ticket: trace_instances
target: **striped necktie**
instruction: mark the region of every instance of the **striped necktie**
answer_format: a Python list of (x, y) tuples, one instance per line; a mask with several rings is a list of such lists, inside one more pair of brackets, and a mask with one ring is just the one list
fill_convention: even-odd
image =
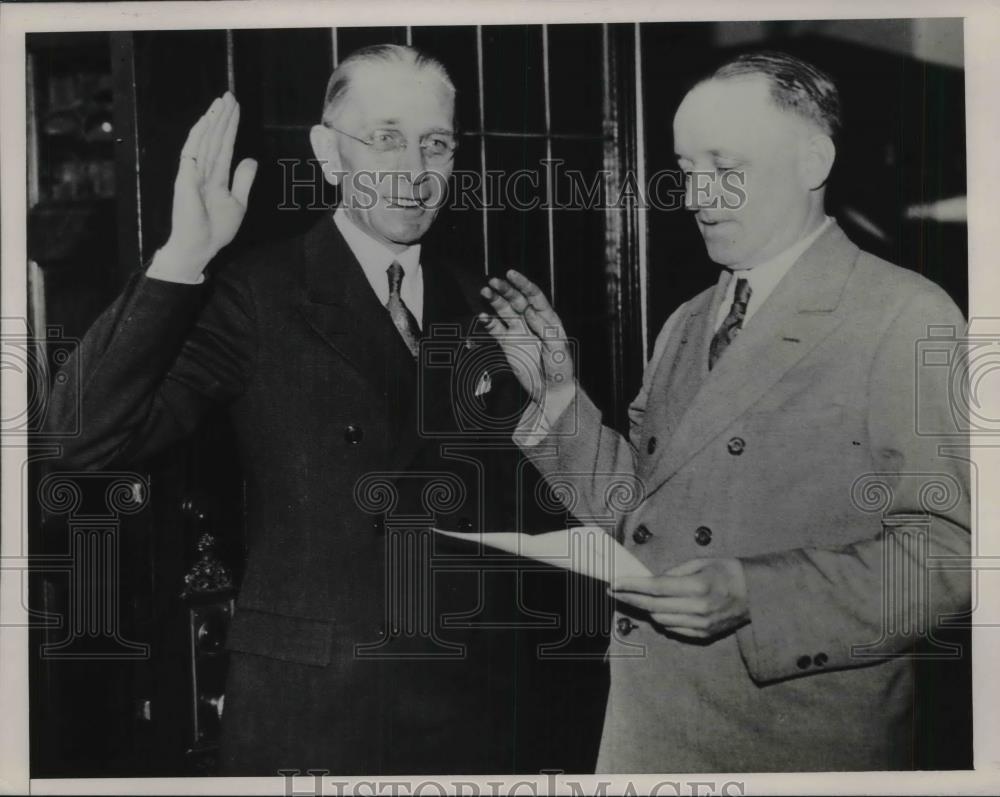
[(386, 305), (393, 322), (411, 353), (416, 359), (419, 349), (420, 329), (413, 315), (402, 299), (400, 290), (404, 274), (403, 268), (399, 262), (393, 261), (387, 270), (389, 289), (389, 297)]
[(737, 278), (732, 305), (727, 315), (711, 340), (709, 354), (709, 369), (712, 369), (725, 350), (732, 342), (742, 327), (745, 317), (747, 306), (752, 293), (748, 280), (744, 278)]

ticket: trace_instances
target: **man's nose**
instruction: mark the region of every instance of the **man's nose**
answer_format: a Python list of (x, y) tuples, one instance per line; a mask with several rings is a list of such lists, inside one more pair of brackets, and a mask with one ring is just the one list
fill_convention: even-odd
[(695, 203), (695, 198), (694, 181), (693, 176), (690, 175), (685, 178), (684, 193), (684, 201), (685, 209), (692, 211), (697, 211), (698, 209)]
[(407, 146), (401, 151), (398, 163), (398, 167), (405, 177), (412, 183), (417, 183), (422, 175), (426, 170), (426, 162), (423, 149), (417, 142), (409, 142)]
[(702, 209), (718, 207), (718, 199), (720, 188), (720, 181), (718, 177), (710, 172), (700, 172), (696, 171), (689, 174), (686, 182), (684, 199), (686, 210), (697, 211)]

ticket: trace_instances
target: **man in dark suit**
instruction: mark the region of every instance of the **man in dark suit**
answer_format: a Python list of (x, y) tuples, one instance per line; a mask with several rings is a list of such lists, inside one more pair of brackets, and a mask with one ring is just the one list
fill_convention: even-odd
[[(834, 83), (814, 66), (779, 52), (737, 58), (690, 89), (674, 116), (674, 138), (679, 164), (690, 182), (688, 201), (712, 259), (724, 267), (717, 285), (682, 304), (662, 328), (631, 413), (628, 437), (604, 425), (599, 411), (576, 383), (559, 319), (537, 287), (515, 272), (484, 290), (498, 312), (489, 327), (509, 352), (534, 400), (548, 429), (520, 431), (517, 438), (545, 475), (591, 474), (579, 481), (585, 506), (603, 507), (607, 475), (628, 474), (642, 481), (642, 501), (619, 522), (619, 539), (655, 575), (616, 582), (616, 624), (610, 651), (612, 679), (597, 770), (612, 772), (675, 772), (912, 769), (914, 722), (913, 648), (930, 643), (936, 622), (969, 608), (970, 496), (968, 454), (954, 424), (950, 371), (920, 359), (918, 346), (933, 328), (962, 339), (964, 318), (947, 295), (930, 281), (858, 249), (824, 210), (824, 190), (834, 159), (840, 104)], [(945, 335), (934, 342), (958, 356), (957, 341)], [(527, 332), (537, 337), (536, 348), (521, 346)], [(533, 373), (524, 350), (536, 351)], [(730, 190), (743, 185), (743, 202)]]
[[(54, 396), (54, 425), (71, 429), (77, 411), (82, 435), (65, 440), (65, 462), (91, 467), (138, 460), (191, 431), (211, 405), (226, 404), (234, 425), (247, 489), (248, 561), (227, 643), (231, 656), (223, 719), (223, 773), (275, 776), (279, 769), (324, 769), (338, 774), (511, 772), (514, 741), (512, 641), (501, 632), (479, 629), (492, 610), (479, 559), (463, 570), (453, 565), (476, 548), (430, 538), (429, 525), (472, 532), (516, 527), (516, 449), (489, 444), (500, 418), (517, 419), (521, 393), (488, 336), (473, 335), (477, 283), (459, 269), (423, 255), (419, 242), (434, 220), (455, 151), (454, 88), (442, 65), (410, 48), (384, 44), (357, 52), (340, 64), (329, 81), (322, 123), (311, 130), (311, 142), (327, 179), (343, 188), (340, 207), (303, 236), (257, 249), (206, 281), (203, 271), (240, 227), (257, 166), (251, 159), (241, 162), (228, 182), (240, 107), (228, 92), (194, 125), (180, 155), (169, 240), (88, 333), (79, 351), (81, 383), (63, 385)], [(420, 362), (420, 342), (433, 327), (438, 360)]]

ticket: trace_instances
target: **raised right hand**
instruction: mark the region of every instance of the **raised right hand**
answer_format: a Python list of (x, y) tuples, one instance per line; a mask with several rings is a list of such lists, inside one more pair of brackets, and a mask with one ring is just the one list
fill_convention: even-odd
[(515, 270), (508, 270), (506, 279), (492, 278), (481, 292), (496, 312), (496, 316), (480, 316), (482, 322), (501, 347), (512, 369), (524, 388), (536, 404), (543, 404), (547, 394), (553, 400), (558, 395), (566, 396), (575, 391), (574, 365), (562, 323), (539, 287)]
[(233, 239), (245, 215), (249, 194), (257, 169), (257, 161), (247, 158), (237, 165), (230, 189), (230, 168), (240, 112), (239, 104), (228, 90), (222, 97), (217, 98), (191, 129), (182, 149), (174, 189), (170, 237), (159, 254), (178, 269), (183, 269), (186, 277), (198, 277), (215, 254)]

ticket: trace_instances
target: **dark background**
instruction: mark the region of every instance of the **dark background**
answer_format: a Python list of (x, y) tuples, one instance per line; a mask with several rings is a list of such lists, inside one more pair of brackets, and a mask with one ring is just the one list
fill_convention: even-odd
[[(250, 245), (303, 231), (336, 202), (336, 193), (323, 184), (289, 186), (288, 177), (309, 181), (308, 127), (319, 119), (324, 86), (336, 59), (367, 43), (413, 42), (444, 62), (457, 85), (461, 141), (455, 169), (539, 170), (541, 158), (556, 158), (590, 176), (604, 170), (603, 197), (613, 200), (627, 175), (675, 168), (671, 127), (674, 110), (692, 80), (736, 52), (766, 45), (799, 54), (830, 72), (842, 88), (846, 123), (829, 192), (829, 211), (860, 246), (933, 278), (967, 309), (967, 244), (965, 223), (911, 219), (908, 207), (965, 194), (964, 74), (952, 52), (939, 59), (921, 38), (921, 22), (650, 23), (646, 24), (136, 32), (29, 35), (29, 272), (35, 333), (51, 330), (47, 357), (56, 357), (55, 333), (79, 338), (132, 272), (142, 268), (169, 233), (170, 190), (181, 142), (211, 99), (231, 87), (243, 106), (236, 157), (253, 156), (261, 163), (246, 220), (224, 260)], [(120, 516), (101, 506), (104, 486), (91, 482), (86, 496), (97, 508), (68, 514), (32, 506), (32, 554), (62, 563), (74, 542), (103, 524), (111, 529), (120, 594), (115, 609), (120, 640), (69, 640), (76, 657), (32, 656), (32, 775), (51, 776), (210, 774), (215, 762), (211, 701), (220, 697), (221, 627), (200, 625), (204, 612), (225, 611), (232, 588), (183, 596), (184, 579), (200, 556), (196, 545), (206, 532), (214, 536), (211, 554), (238, 582), (243, 555), (242, 488), (224, 412), (204, 422), (192, 440), (167, 451), (131, 478), (148, 485), (148, 502), (136, 515)], [(580, 379), (611, 422), (620, 426), (641, 378), (645, 352), (670, 311), (718, 277), (688, 213), (649, 210), (627, 206), (569, 210), (445, 209), (425, 243), (466, 261), (471, 272), (484, 275), (519, 267), (547, 290), (578, 346)], [(547, 741), (532, 765), (586, 772), (593, 767), (608, 677), (600, 657), (608, 629), (600, 622), (570, 642), (577, 661), (545, 661), (513, 699), (534, 704)], [(971, 767), (971, 693), (968, 655), (958, 661), (922, 663), (913, 746), (922, 769)], [(63, 618), (73, 605), (71, 578), (56, 566), (32, 579), (33, 608)], [(525, 590), (533, 608), (564, 613), (568, 593), (594, 595), (593, 586), (552, 572)], [(38, 645), (67, 639), (66, 623), (33, 632)], [(282, 197), (300, 197), (315, 195), (317, 209), (280, 209)], [(136, 644), (149, 644), (149, 655), (108, 658)], [(36, 487), (51, 470), (43, 460), (30, 473)], [(968, 646), (968, 633), (949, 630), (946, 639)], [(281, 166), (280, 159), (298, 160), (295, 172)]]

